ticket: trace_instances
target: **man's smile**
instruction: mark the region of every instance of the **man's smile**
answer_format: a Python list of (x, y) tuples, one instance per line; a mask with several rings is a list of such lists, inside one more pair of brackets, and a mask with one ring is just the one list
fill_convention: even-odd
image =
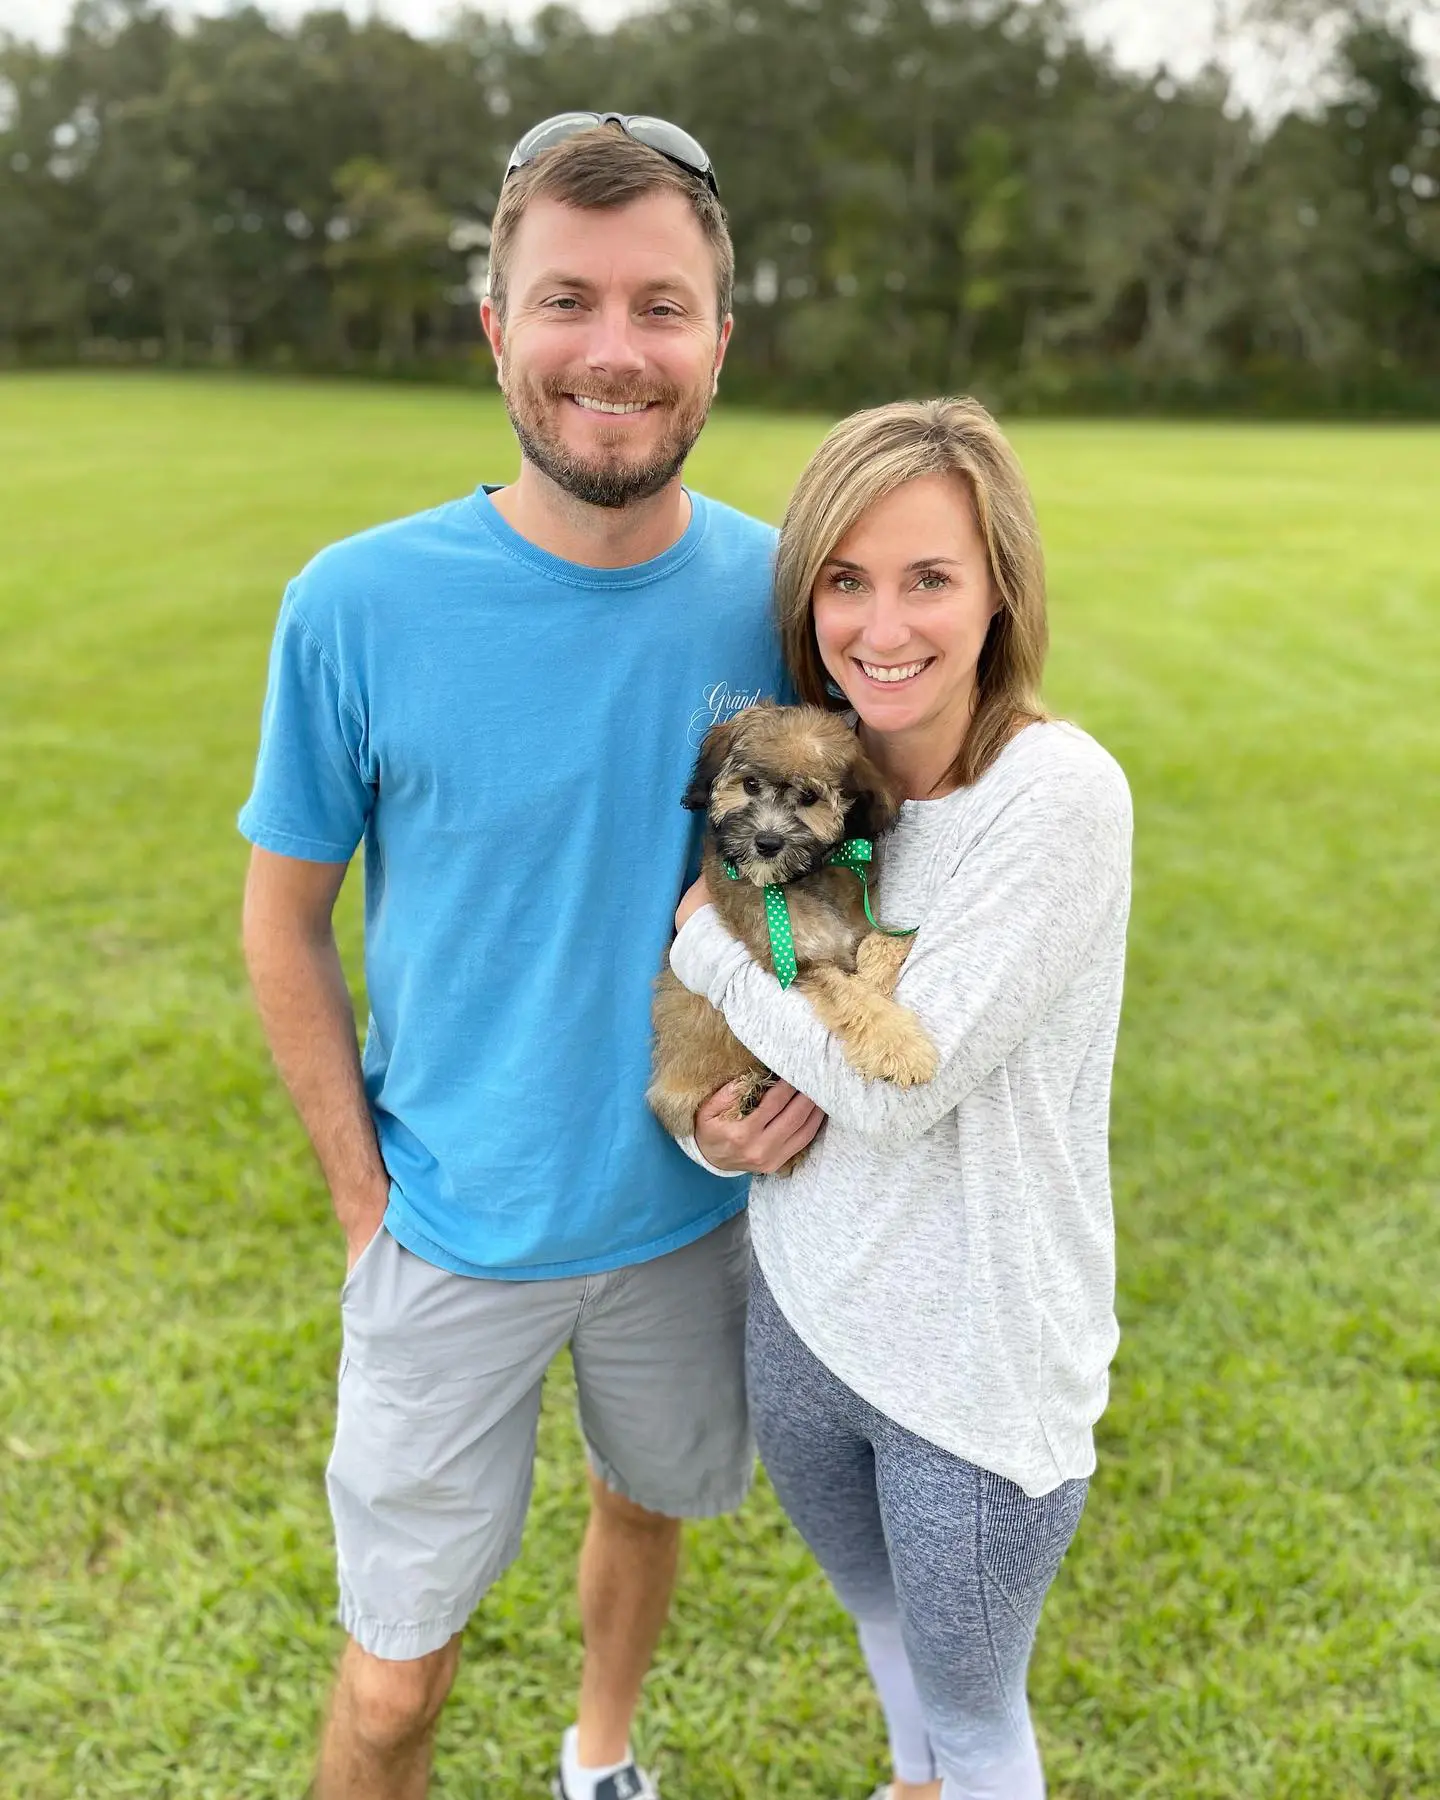
[(632, 402), (608, 401), (585, 395), (572, 393), (565, 397), (583, 410), (613, 417), (638, 415), (649, 411), (655, 403), (646, 401)]

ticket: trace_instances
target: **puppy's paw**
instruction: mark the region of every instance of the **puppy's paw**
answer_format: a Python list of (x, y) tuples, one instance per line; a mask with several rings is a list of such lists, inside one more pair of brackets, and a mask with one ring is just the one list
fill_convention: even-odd
[(732, 1118), (744, 1118), (754, 1111), (777, 1078), (771, 1071), (756, 1068), (740, 1078), (738, 1095), (728, 1114)]
[(846, 1037), (844, 1045), (847, 1058), (858, 1072), (870, 1079), (884, 1080), (903, 1087), (923, 1084), (932, 1079), (938, 1066), (938, 1055), (932, 1042), (913, 1015), (897, 1007), (894, 1017), (868, 1023), (863, 1032)]
[(868, 985), (887, 995), (892, 993), (913, 941), (910, 937), (898, 938), (878, 932), (872, 932), (861, 941), (856, 955), (856, 973)]

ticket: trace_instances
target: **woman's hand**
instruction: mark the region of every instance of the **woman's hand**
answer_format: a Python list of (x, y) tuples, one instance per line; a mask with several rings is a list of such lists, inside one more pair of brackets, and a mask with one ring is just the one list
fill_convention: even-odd
[(702, 907), (714, 903), (703, 872), (683, 896), (675, 916), (675, 928), (677, 933), (692, 915)]
[(810, 1143), (826, 1120), (819, 1107), (784, 1081), (774, 1081), (753, 1111), (741, 1119), (732, 1115), (741, 1084), (732, 1083), (718, 1091), (698, 1107), (693, 1135), (702, 1156), (718, 1170), (770, 1174), (777, 1172)]

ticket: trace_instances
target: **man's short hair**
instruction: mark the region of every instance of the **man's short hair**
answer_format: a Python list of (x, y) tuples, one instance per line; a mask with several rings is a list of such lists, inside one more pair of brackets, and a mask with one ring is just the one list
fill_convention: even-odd
[(505, 314), (507, 267), (518, 226), (527, 206), (534, 198), (549, 198), (579, 209), (600, 210), (623, 207), (651, 193), (674, 191), (686, 197), (714, 256), (717, 285), (717, 316), (721, 324), (731, 311), (734, 281), (734, 253), (723, 208), (701, 178), (693, 177), (658, 152), (627, 136), (618, 125), (602, 124), (565, 139), (514, 171), (504, 183), (491, 225), (488, 288), (492, 303), (502, 320)]

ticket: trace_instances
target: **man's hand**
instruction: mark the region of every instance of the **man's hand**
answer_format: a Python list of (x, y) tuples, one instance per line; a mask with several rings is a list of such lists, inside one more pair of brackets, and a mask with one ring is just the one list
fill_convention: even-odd
[(741, 1084), (733, 1083), (717, 1091), (696, 1110), (695, 1141), (703, 1157), (716, 1168), (732, 1172), (775, 1173), (812, 1141), (826, 1117), (819, 1107), (788, 1084), (777, 1080), (750, 1114), (740, 1120), (724, 1116), (735, 1103)]
[(346, 1239), (346, 1275), (353, 1270), (360, 1257), (381, 1228), (388, 1203), (388, 1182), (380, 1190), (352, 1198), (344, 1206), (337, 1197), (334, 1205)]
[(703, 872), (686, 892), (680, 903), (675, 916), (675, 929), (677, 933), (694, 913), (704, 906), (713, 903)]

